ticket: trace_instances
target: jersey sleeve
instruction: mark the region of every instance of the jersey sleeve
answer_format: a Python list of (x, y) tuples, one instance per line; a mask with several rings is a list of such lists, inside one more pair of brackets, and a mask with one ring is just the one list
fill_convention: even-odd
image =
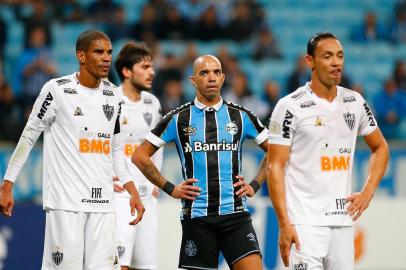
[(248, 110), (245, 110), (243, 114), (243, 118), (244, 132), (248, 138), (252, 138), (255, 139), (256, 143), (259, 144), (263, 143), (268, 137), (268, 130), (262, 123), (258, 118), (258, 117)]
[(296, 129), (296, 118), (294, 115), (293, 107), (288, 105), (290, 104), (285, 100), (281, 99), (277, 104), (273, 112), (270, 120), (269, 129), (269, 143), (273, 144), (286, 145), (288, 146), (291, 145), (294, 133)]
[(177, 113), (175, 116), (175, 114), (171, 112), (166, 115), (163, 118), (153, 130), (146, 136), (146, 140), (147, 140), (154, 145), (159, 148), (160, 147), (166, 143), (168, 143), (174, 140), (177, 136), (177, 130), (176, 125)]
[(132, 181), (130, 172), (126, 163), (126, 158), (123, 149), (124, 149), (125, 139), (125, 134), (123, 133), (118, 133), (113, 135), (112, 140), (112, 152), (113, 164), (114, 174), (118, 177), (120, 181), (123, 185), (130, 181)]
[(57, 109), (55, 97), (55, 90), (50, 82), (48, 82), (43, 87), (34, 104), (33, 108), (26, 125), (21, 135), (16, 147), (10, 160), (5, 174), (4, 179), (15, 182), (31, 151), (42, 132), (51, 124), (55, 117)]
[(360, 102), (361, 106), (360, 111), (360, 118), (358, 131), (358, 135), (361, 136), (365, 136), (373, 132), (377, 127), (377, 123), (375, 117), (374, 117), (372, 112), (366, 101), (360, 96)]

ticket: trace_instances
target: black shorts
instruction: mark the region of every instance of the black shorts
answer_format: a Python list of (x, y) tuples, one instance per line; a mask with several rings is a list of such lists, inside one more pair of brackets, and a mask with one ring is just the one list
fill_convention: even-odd
[(252, 225), (250, 213), (245, 212), (219, 216), (212, 216), (183, 220), (182, 225), (183, 234), (179, 262), (179, 268), (188, 269), (218, 269), (218, 264), (219, 252), (221, 251), (231, 269), (231, 265), (240, 259), (250, 254), (255, 253), (261, 254), (255, 231)]

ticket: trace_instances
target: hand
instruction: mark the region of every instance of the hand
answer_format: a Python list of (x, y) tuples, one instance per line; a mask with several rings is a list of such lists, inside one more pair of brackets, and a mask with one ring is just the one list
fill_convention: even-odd
[(153, 188), (152, 192), (152, 196), (156, 198), (159, 196), (159, 188), (158, 187), (154, 185)]
[(293, 243), (294, 243), (297, 250), (300, 250), (300, 245), (296, 230), (295, 230), (294, 226), (290, 225), (282, 227), (279, 228), (279, 246), (282, 259), (285, 266), (285, 267), (289, 267), (289, 262), (290, 250)]
[(201, 191), (200, 187), (194, 186), (193, 187), (193, 183), (195, 183), (199, 181), (197, 179), (189, 178), (191, 179), (186, 179), (185, 181), (178, 185), (176, 185), (171, 195), (172, 197), (177, 198), (181, 198), (189, 200), (195, 200), (195, 197), (199, 196)]
[[(250, 185), (244, 181), (244, 177), (241, 175), (236, 176), (236, 178), (240, 180), (233, 185), (237, 190), (235, 193), (237, 196), (242, 197), (246, 195), (246, 196), (251, 197), (255, 195), (255, 192), (251, 185)], [(241, 188), (236, 188), (239, 187)]]
[(14, 204), (13, 194), (12, 193), (13, 182), (4, 179), (4, 180), (0, 188), (0, 208), (1, 214), (7, 217), (11, 217)]
[(125, 191), (125, 189), (119, 182), (119, 178), (117, 176), (113, 176), (113, 183), (114, 191), (120, 193)]
[(131, 215), (133, 216), (135, 215), (135, 211), (137, 212), (137, 216), (134, 220), (129, 223), (131, 225), (135, 225), (141, 221), (144, 213), (145, 211), (145, 209), (137, 192), (136, 194), (132, 195), (131, 196), (130, 201)]
[(370, 202), (372, 198), (372, 195), (365, 191), (361, 192), (355, 193), (346, 198), (346, 202), (350, 202), (350, 204), (347, 209), (348, 213), (352, 218), (353, 221), (356, 221), (368, 207)]

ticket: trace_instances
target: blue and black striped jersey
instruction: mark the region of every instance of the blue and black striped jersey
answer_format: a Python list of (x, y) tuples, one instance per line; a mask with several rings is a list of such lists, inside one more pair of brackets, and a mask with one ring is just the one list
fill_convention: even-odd
[(183, 210), (180, 218), (191, 218), (215, 215), (224, 215), (247, 210), (245, 197), (241, 198), (235, 195), (235, 189), (232, 184), (237, 181), (236, 176), (240, 174), (242, 163), (241, 156), (242, 144), (245, 138), (254, 138), (259, 145), (268, 138), (268, 131), (253, 113), (241, 106), (223, 100), (213, 107), (208, 107), (196, 100), (183, 105), (167, 114), (151, 133), (145, 138), (156, 146), (159, 147), (174, 140), (181, 162), (183, 178), (194, 178), (199, 181), (193, 185), (201, 187), (201, 193), (194, 201), (182, 200)]

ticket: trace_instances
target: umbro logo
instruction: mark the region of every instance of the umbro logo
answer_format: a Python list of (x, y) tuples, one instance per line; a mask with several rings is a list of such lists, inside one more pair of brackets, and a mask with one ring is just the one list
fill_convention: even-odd
[(256, 238), (254, 234), (252, 233), (250, 233), (246, 235), (249, 240), (255, 242), (256, 242)]
[(74, 112), (74, 116), (83, 116), (84, 114), (82, 112), (80, 107), (76, 107), (76, 108)]

